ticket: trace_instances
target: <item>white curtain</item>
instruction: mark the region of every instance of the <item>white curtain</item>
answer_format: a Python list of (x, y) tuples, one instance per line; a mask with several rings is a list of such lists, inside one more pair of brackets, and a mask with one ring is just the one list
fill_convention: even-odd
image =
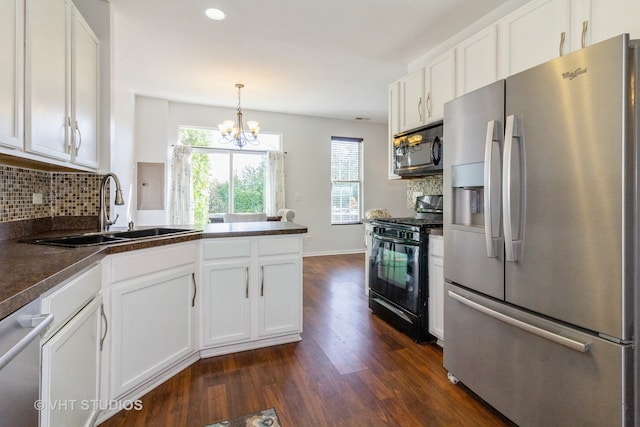
[(191, 157), (192, 147), (183, 145), (174, 145), (171, 163), (171, 187), (169, 213), (170, 224), (179, 225), (194, 224), (193, 195), (191, 177)]
[(267, 215), (272, 216), (276, 216), (279, 210), (285, 208), (285, 192), (284, 183), (285, 179), (284, 164), (284, 153), (280, 151), (269, 151), (267, 155), (266, 210)]

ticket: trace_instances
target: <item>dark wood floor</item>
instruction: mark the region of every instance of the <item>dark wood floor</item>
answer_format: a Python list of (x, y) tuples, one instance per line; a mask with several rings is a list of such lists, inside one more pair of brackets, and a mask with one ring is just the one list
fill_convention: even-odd
[(442, 364), (442, 351), (438, 346), (416, 344), (370, 313), (364, 293), (364, 254), (304, 258), (304, 332), (302, 342), (201, 360), (142, 397), (143, 410), (121, 412), (103, 423), (103, 427), (126, 426), (188, 426), (201, 427), (214, 422), (275, 406), (284, 427), (361, 426), (511, 426), (509, 422), (474, 396), (462, 386), (450, 384)]

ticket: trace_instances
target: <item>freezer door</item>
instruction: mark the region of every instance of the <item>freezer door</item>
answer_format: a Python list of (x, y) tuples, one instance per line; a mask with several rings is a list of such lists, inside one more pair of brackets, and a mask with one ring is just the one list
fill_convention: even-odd
[(443, 191), (445, 206), (443, 219), (445, 244), (444, 269), (446, 280), (468, 287), (500, 299), (504, 299), (504, 272), (502, 252), (503, 246), (501, 223), (500, 196), (501, 152), (504, 133), (503, 121), (504, 113), (504, 79), (465, 95), (445, 104), (444, 137), (444, 186)]
[(480, 397), (520, 426), (631, 426), (633, 414), (633, 383), (624, 379), (630, 378), (633, 368), (631, 345), (621, 345), (532, 315), (449, 284), (445, 284), (445, 325), (444, 367)]
[(506, 124), (503, 173), (506, 275), (505, 294), (508, 302), (574, 325), (624, 340), (632, 339), (632, 303), (634, 248), (634, 188), (633, 183), (635, 162), (631, 110), (630, 81), (632, 63), (626, 56), (630, 51), (627, 37), (622, 36), (575, 52), (508, 78), (506, 82)]

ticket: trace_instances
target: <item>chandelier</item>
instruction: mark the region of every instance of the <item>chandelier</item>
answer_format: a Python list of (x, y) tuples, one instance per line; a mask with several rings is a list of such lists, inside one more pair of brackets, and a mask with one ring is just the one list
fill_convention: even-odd
[(241, 107), (240, 102), (240, 92), (244, 85), (239, 83), (234, 86), (238, 89), (238, 102), (236, 116), (236, 121), (230, 120), (226, 120), (218, 126), (221, 136), (220, 141), (224, 143), (233, 143), (240, 148), (241, 148), (250, 143), (255, 145), (259, 144), (258, 135), (260, 129), (258, 121), (247, 121), (248, 131), (245, 131), (243, 124)]

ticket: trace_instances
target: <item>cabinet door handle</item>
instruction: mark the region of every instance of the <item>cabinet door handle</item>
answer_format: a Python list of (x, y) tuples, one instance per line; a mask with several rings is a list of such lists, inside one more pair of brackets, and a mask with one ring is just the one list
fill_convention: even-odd
[(195, 304), (197, 292), (197, 285), (195, 275), (195, 273), (192, 273), (193, 292), (192, 302), (190, 306), (195, 307)]
[(99, 347), (100, 351), (103, 351), (104, 343), (105, 340), (107, 335), (108, 327), (108, 320), (105, 313), (104, 308), (104, 304), (101, 304), (100, 310), (101, 316), (104, 321), (104, 332), (100, 339), (100, 345)]
[(248, 299), (249, 297), (249, 269), (247, 266), (245, 269), (245, 283), (246, 281), (245, 290), (245, 298)]
[[(82, 137), (81, 132), (79, 128), (78, 123), (79, 122), (75, 121), (75, 127), (74, 136), (77, 131), (78, 138), (77, 139), (77, 144), (75, 144), (76, 155), (77, 155), (82, 144)], [(75, 136), (74, 138), (74, 144), (75, 142)]]
[(420, 96), (419, 99), (418, 106), (417, 104), (417, 109), (419, 116), (420, 122), (424, 121), (423, 120), (422, 109), (421, 110), (422, 100), (422, 96)]
[(264, 295), (264, 266), (261, 266), (261, 287), (260, 296), (263, 297)]
[(584, 21), (583, 22), (583, 28), (581, 38), (581, 47), (584, 48), (586, 47), (586, 35), (588, 27), (588, 21), (586, 20)]
[(65, 152), (70, 154), (73, 146), (75, 145), (75, 131), (74, 126), (73, 126), (71, 121), (71, 117), (67, 116), (65, 121), (65, 125), (69, 128), (69, 138), (65, 147)]
[(559, 52), (559, 56), (563, 56), (564, 44), (566, 36), (566, 32), (562, 32), (560, 37)]
[(429, 92), (427, 96), (426, 105), (427, 113), (427, 117), (431, 117), (432, 114), (431, 109), (431, 93)]

